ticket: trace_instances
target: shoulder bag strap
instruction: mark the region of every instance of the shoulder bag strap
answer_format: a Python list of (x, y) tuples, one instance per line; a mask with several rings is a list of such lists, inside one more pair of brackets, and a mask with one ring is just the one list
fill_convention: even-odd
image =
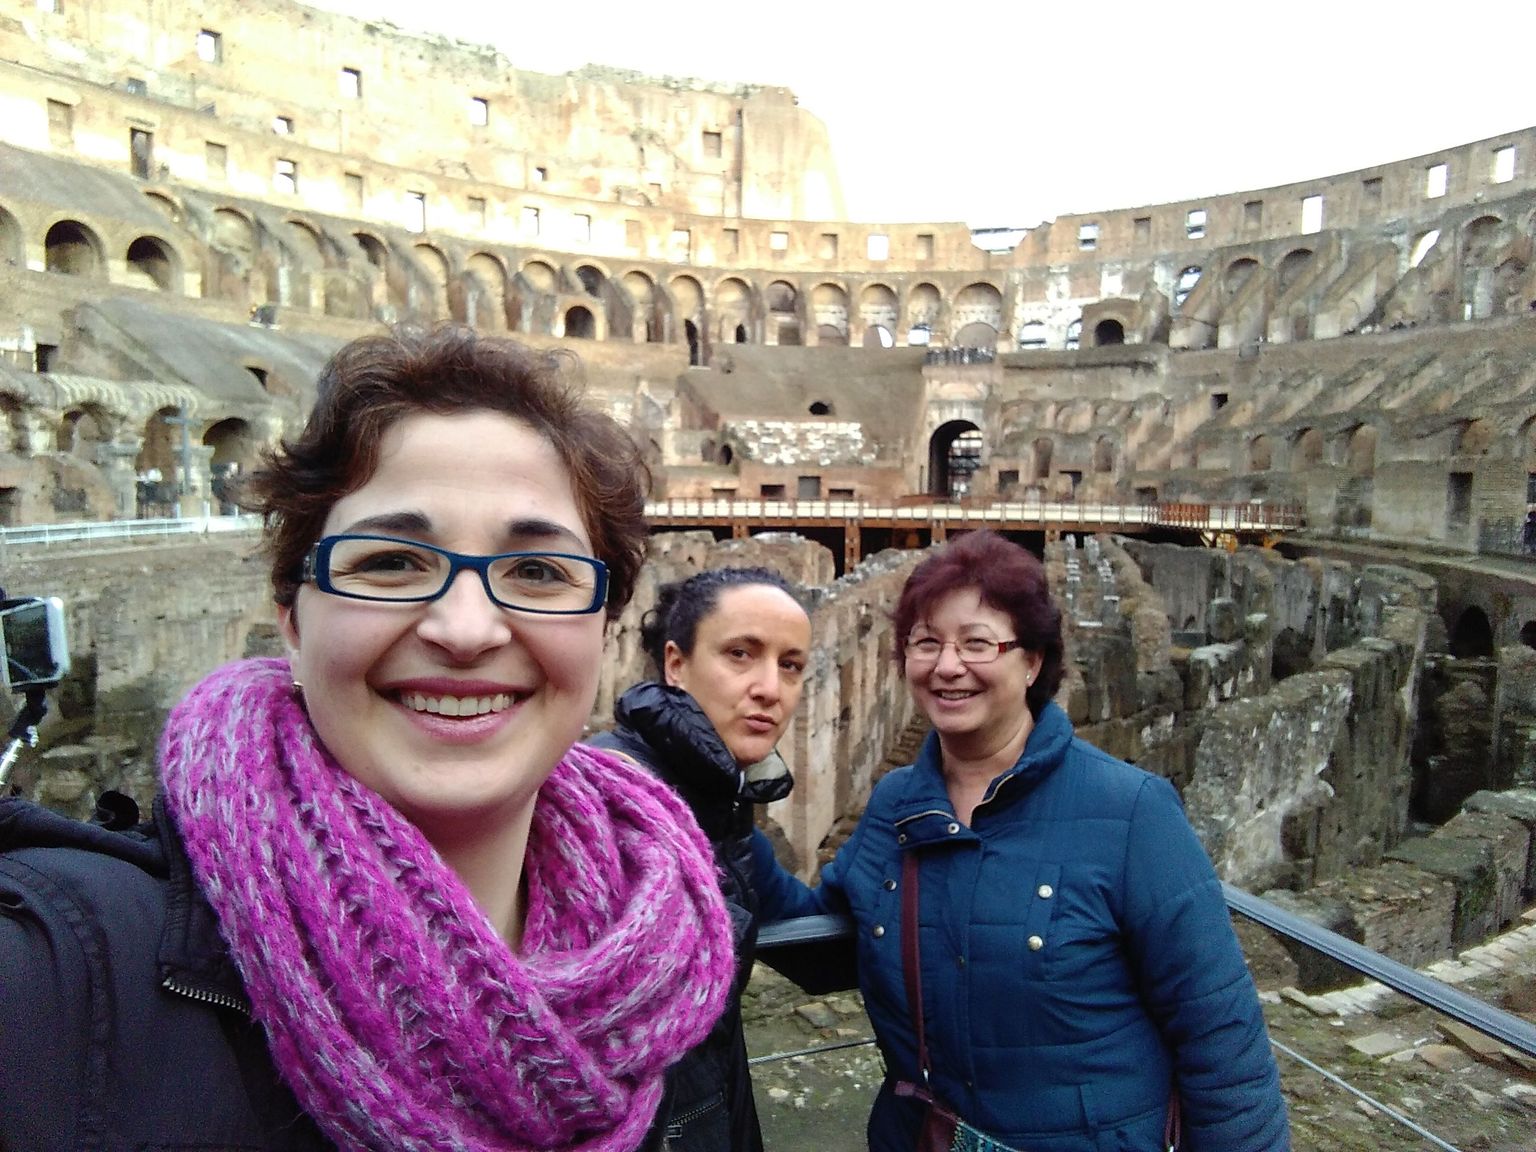
[(909, 1014), (912, 1019), (916, 1039), (918, 1064), (923, 1087), (927, 1089), (929, 1082), (929, 1063), (922, 1006), (919, 935), (919, 878), (917, 853), (909, 848), (904, 855), (902, 870), (902, 938), (901, 942), (904, 982)]

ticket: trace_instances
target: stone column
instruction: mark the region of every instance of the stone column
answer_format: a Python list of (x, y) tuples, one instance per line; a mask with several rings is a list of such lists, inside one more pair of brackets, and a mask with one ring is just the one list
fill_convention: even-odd
[(120, 437), (111, 442), (96, 445), (96, 462), (113, 493), (115, 517), (119, 519), (135, 519), (138, 514), (136, 463), (142, 451), (143, 441), (140, 437), (126, 438)]

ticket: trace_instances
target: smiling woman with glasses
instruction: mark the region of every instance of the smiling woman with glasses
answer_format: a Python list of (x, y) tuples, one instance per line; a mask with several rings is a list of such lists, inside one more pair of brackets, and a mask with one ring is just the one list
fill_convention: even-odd
[(732, 930), (708, 842), (675, 792), (627, 759), (576, 744), (595, 703), (608, 622), (630, 601), (646, 544), (643, 465), (633, 440), (608, 417), (587, 408), (557, 359), (461, 328), (363, 338), (341, 349), (323, 372), (310, 420), (253, 475), (244, 499), (263, 514), (284, 659), (243, 660), (206, 677), (171, 713), (160, 748), (162, 794), (151, 822), (126, 835), (68, 822), (18, 800), (0, 800), (0, 1032), (10, 1047), (0, 1087), (0, 1147), (54, 1152), (81, 1146), (269, 1149), (274, 1152), (472, 1148), (617, 1152), (659, 1148), (668, 1132), (656, 1119), (671, 1066), (708, 1035), (733, 992)]
[(850, 914), (855, 922), (859, 984), (885, 1060), (886, 1075), (868, 1122), (869, 1147), (877, 1152), (1045, 1150), (1067, 1152), (1167, 1149), (1184, 1137), (1189, 1149), (1276, 1152), (1289, 1147), (1288, 1124), (1259, 1002), (1229, 920), (1219, 881), (1168, 782), (1113, 758), (1077, 739), (1057, 696), (1063, 673), (1062, 623), (1038, 559), (992, 532), (974, 532), (953, 540), (913, 569), (893, 613), (898, 667), (932, 729), (914, 765), (888, 773), (877, 785), (858, 826), (812, 890), (777, 867), (770, 852), (756, 852), (754, 878), (766, 905), (785, 918), (827, 912)]

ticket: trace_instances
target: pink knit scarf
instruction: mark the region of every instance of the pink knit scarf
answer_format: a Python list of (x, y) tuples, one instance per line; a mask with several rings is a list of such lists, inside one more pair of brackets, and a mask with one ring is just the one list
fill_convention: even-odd
[(199, 684), (171, 714), (160, 749), (165, 793), (200, 886), (214, 909), (282, 1078), (328, 1137), (345, 1150), (633, 1149), (640, 1144), (658, 1107), (665, 1068), (704, 1037), (726, 1003), (734, 968), (731, 936), (710, 850), (680, 800), (647, 773), (603, 752), (575, 746), (539, 791), (525, 862), (528, 907), (521, 955), (513, 953), (417, 828), (338, 766), (319, 742), (281, 660), (250, 660), (228, 665)]

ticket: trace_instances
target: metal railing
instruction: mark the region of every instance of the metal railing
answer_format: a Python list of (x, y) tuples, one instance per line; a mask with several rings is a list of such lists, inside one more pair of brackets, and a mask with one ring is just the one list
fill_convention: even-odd
[(1295, 530), (1303, 525), (1300, 506), (1244, 502), (1212, 503), (1169, 502), (1141, 503), (1017, 501), (953, 504), (936, 501), (908, 502), (851, 500), (728, 499), (721, 497), (656, 500), (645, 505), (647, 519), (674, 522), (701, 521), (824, 521), (830, 523), (881, 521), (916, 526), (941, 523), (951, 526), (1005, 526), (1017, 524), (1068, 524), (1109, 528), (1166, 526), (1219, 531)]
[[(1277, 933), (1306, 946), (1364, 976), (1502, 1042), (1528, 1056), (1536, 1057), (1536, 1025), (1271, 903), (1228, 884), (1222, 884), (1229, 909)], [(770, 952), (777, 948), (823, 947), (852, 937), (854, 929), (847, 917), (815, 916), (763, 925), (758, 941), (759, 950)], [(771, 957), (763, 957), (772, 967), (779, 967)]]
[(249, 515), (229, 516), (206, 515), (197, 517), (137, 519), (0, 527), (0, 545), (49, 545), (94, 540), (128, 539), (133, 537), (183, 535), (246, 531), (257, 529), (261, 526), (261, 517)]

